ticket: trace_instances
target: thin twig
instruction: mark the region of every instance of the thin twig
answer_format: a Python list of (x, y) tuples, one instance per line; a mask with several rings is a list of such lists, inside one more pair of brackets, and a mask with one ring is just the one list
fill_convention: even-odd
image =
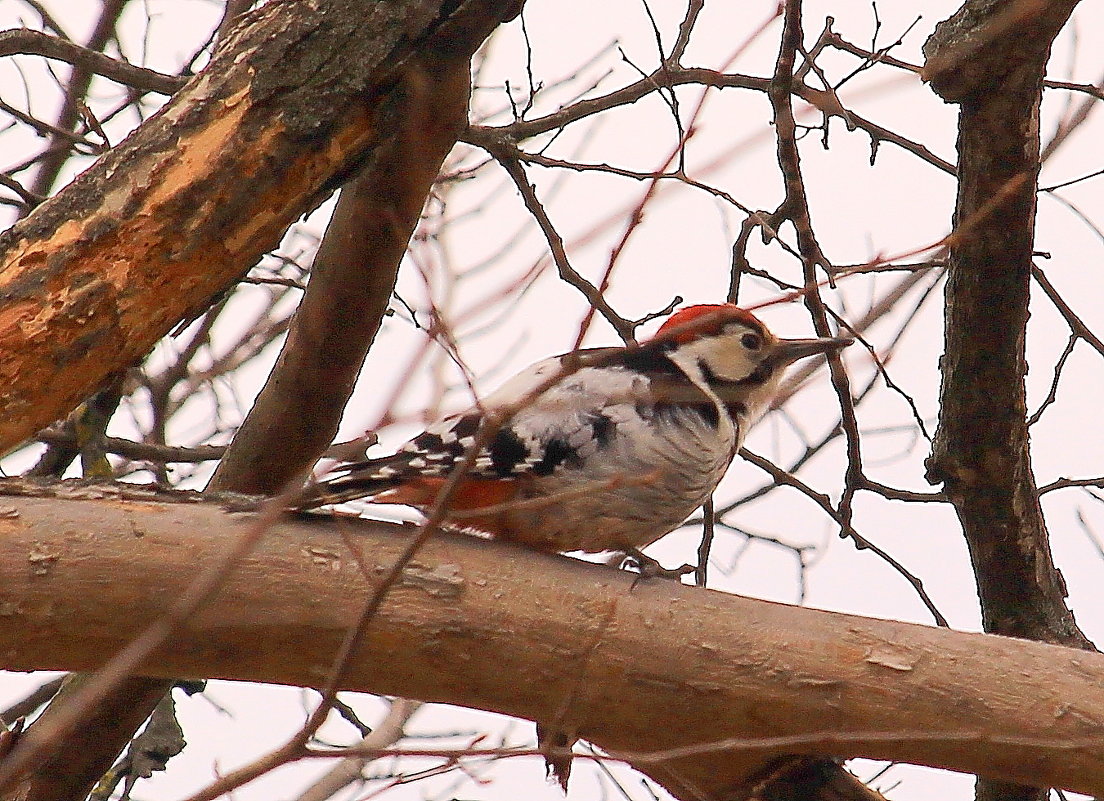
[(870, 550), (889, 565), (912, 585), (924, 605), (932, 615), (938, 626), (949, 627), (949, 623), (935, 605), (926, 591), (922, 581), (886, 552), (858, 533), (851, 524), (833, 505), (828, 496), (814, 490), (795, 476), (779, 468), (766, 459), (742, 448), (739, 454), (745, 459), (766, 472), (778, 483), (792, 487), (800, 491), (820, 506), (840, 527), (840, 535), (851, 539), (860, 550)]

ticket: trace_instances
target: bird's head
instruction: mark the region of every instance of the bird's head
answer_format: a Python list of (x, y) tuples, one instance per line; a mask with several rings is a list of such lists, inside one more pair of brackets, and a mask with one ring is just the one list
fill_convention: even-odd
[(777, 390), (786, 367), (801, 358), (840, 350), (853, 342), (851, 338), (837, 337), (801, 339), (780, 339), (773, 334), (751, 313), (732, 304), (707, 304), (682, 308), (666, 320), (653, 339), (683, 371), (692, 376), (700, 376), (726, 403), (741, 404), (754, 414), (765, 407)]

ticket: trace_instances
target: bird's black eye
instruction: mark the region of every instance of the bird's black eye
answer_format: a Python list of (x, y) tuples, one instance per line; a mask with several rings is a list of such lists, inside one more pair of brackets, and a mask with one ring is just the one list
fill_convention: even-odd
[(752, 333), (745, 333), (740, 340), (742, 345), (749, 350), (756, 351), (760, 349), (762, 345), (762, 339), (759, 335)]

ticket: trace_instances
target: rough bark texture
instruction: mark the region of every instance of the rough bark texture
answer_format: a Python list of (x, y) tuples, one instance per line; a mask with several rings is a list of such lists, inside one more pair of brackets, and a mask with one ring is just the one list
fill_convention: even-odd
[[(633, 575), (457, 534), (434, 537), (409, 567), (375, 619), (346, 676), (351, 689), (465, 705), (533, 719), (557, 719), (610, 752), (635, 755), (631, 762), (683, 798), (749, 798), (766, 764), (786, 753), (862, 756), (942, 766), (1009, 781), (1044, 783), (1093, 794), (1104, 794), (1104, 760), (1098, 721), (1104, 718), (1104, 656), (1062, 647), (786, 606), (656, 581), (633, 585)], [(113, 499), (81, 500), (77, 498), (5, 498), (0, 525), (0, 648), (4, 668), (90, 669), (165, 611), (197, 571), (217, 560), (252, 517), (204, 506)], [(239, 564), (221, 592), (142, 667), (153, 676), (201, 675), (302, 685), (323, 683), (336, 648), (379, 574), (402, 549), (409, 527), (322, 518), (289, 520), (271, 530), (257, 549)], [(788, 737), (789, 741), (716, 747), (721, 739)], [(663, 749), (685, 749), (659, 759)]]
[[(1038, 163), (1038, 103), (1049, 44), (1075, 4), (1049, 3), (1046, 17), (1033, 18), (1032, 37), (1019, 30), (1007, 31), (993, 43), (993, 55), (1011, 58), (995, 46), (1009, 38), (1021, 49), (1026, 41), (1035, 42), (1033, 59), (1015, 52), (1019, 69), (970, 70), (978, 81), (999, 75), (1000, 83), (978, 83), (967, 93), (958, 81), (954, 85), (961, 108), (959, 129), (960, 181), (946, 295), (946, 351), (942, 359), (941, 421), (928, 467), (931, 480), (942, 481), (958, 512), (973, 557), (985, 629), (1003, 634), (1082, 646), (1087, 644), (1065, 605), (1061, 578), (1054, 568), (1030, 463), (1024, 379), (1026, 368), (1024, 349), (1029, 295)], [(938, 32), (929, 43), (929, 61), (967, 35), (950, 25), (954, 39), (942, 40)], [(942, 77), (932, 83), (939, 91)]]
[[(1035, 21), (1034, 33), (1042, 38), (1032, 59), (1016, 52), (1018, 70), (993, 70), (1002, 82), (981, 84), (960, 98), (959, 148), (959, 189), (946, 295), (946, 350), (943, 358), (940, 424), (928, 467), (931, 480), (942, 481), (958, 512), (972, 554), (986, 630), (1008, 635), (1079, 645), (1087, 644), (1064, 603), (1064, 588), (1053, 563), (1030, 462), (1024, 378), (1026, 371), (1024, 350), (1031, 274), (1039, 147), (1037, 112), (1049, 43), (1072, 8), (1072, 2), (1048, 7), (1065, 6), (1065, 15)], [(1020, 45), (1033, 38), (1006, 31), (994, 44), (1010, 39)], [(989, 71), (976, 73), (977, 79), (989, 78)], [(956, 38), (939, 47), (953, 48)], [(952, 27), (957, 38), (966, 34)]]
[[(929, 480), (942, 483), (957, 512), (971, 554), (985, 631), (1091, 649), (1066, 605), (1064, 583), (1054, 564), (1031, 465), (1025, 391), (1025, 351), (1039, 160), (1039, 104), (1050, 45), (1076, 5), (1076, 0), (1057, 2), (967, 2), (955, 16), (940, 24), (925, 46), (925, 76), (946, 101), (960, 103), (958, 194), (947, 281), (940, 421), (928, 467)], [(978, 779), (977, 801), (1044, 801), (1048, 791), (982, 779)], [(1032, 784), (1045, 784), (1041, 776), (1032, 776)]]
[[(515, 13), (517, 3), (469, 2), (446, 20), (437, 3), (410, 2), (364, 10), (366, 4), (329, 2), (315, 5), (276, 4), (252, 16), (209, 67), (158, 116), (27, 221), (0, 239), (5, 264), (0, 270), (0, 369), (6, 380), (0, 440), (6, 449), (89, 392), (104, 372), (139, 358), (177, 319), (198, 308), (278, 240), (286, 226), (353, 168), (368, 165), (343, 198), (320, 252), (305, 303), (278, 368), (217, 483), (224, 489), (272, 492), (304, 469), (331, 439), (360, 364), (382, 317), (402, 254), (440, 163), (466, 122), (468, 59), (499, 19)], [(134, 676), (122, 682), (94, 714), (69, 733), (53, 756), (4, 799), (81, 799), (173, 682)]]
[(456, 55), (474, 50), (498, 22), (519, 10), (518, 0), (469, 0), (444, 13), (440, 0), (409, 0), (384, 4), (350, 0), (320, 0), (314, 3), (270, 3), (249, 14), (222, 44), (209, 67), (187, 84), (161, 112), (35, 212), (0, 237), (0, 453), (70, 410), (112, 372), (133, 363), (180, 320), (197, 311), (278, 242), (288, 225), (329, 193), (393, 133), (378, 115), (389, 95), (410, 69), (420, 69), (415, 54), (435, 49)]

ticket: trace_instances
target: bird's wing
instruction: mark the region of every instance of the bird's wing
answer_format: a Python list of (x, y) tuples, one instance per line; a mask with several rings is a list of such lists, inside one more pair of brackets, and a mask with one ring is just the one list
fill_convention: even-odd
[[(589, 457), (623, 433), (641, 409), (655, 403), (647, 375), (609, 361), (620, 349), (592, 349), (578, 354), (587, 366), (565, 369), (565, 357), (554, 357), (537, 363), (518, 374), (476, 407), (434, 423), (392, 455), (340, 465), (331, 475), (317, 484), (302, 505), (307, 507), (381, 494), (412, 480), (446, 477), (481, 436), (486, 413), (509, 410), (513, 414), (483, 443), (467, 475), (474, 480), (508, 480), (552, 475), (556, 470), (578, 468)], [(527, 397), (562, 372), (563, 377), (534, 397)]]

